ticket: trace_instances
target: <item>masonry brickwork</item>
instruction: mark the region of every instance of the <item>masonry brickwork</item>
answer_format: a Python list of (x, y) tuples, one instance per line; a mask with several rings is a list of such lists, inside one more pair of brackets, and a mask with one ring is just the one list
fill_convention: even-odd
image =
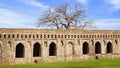
[(120, 31), (118, 30), (64, 30), (46, 29), (24, 29), (4, 28), (0, 28), (0, 65), (16, 64), (33, 63), (42, 62), (61, 61), (78, 60), (91, 59), (110, 58), (120, 58)]

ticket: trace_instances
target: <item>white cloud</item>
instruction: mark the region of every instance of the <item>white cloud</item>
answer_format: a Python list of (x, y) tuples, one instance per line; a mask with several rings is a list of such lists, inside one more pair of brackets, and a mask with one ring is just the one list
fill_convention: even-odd
[[(23, 25), (27, 23), (27, 24), (30, 23), (30, 24), (37, 21), (37, 17), (34, 15), (32, 15), (28, 13), (29, 15), (24, 14), (26, 13), (21, 14), (23, 13), (19, 13), (18, 12), (22, 11), (23, 12), (24, 12), (24, 10), (20, 10), (20, 11), (18, 9), (17, 11), (9, 8), (10, 9), (5, 9), (10, 6), (12, 5), (6, 5), (8, 4), (4, 5), (3, 3), (0, 3), (0, 5), (4, 6), (8, 6), (5, 8), (1, 8), (0, 6), (0, 24), (3, 24), (15, 27), (16, 26), (22, 24)], [(42, 11), (40, 10), (46, 8), (50, 7), (49, 6), (41, 2), (39, 1), (41, 0), (15, 0), (15, 1), (25, 4), (29, 5), (33, 7), (34, 6), (40, 8), (42, 8), (39, 10)], [(38, 12), (39, 9), (36, 10), (36, 8), (35, 7), (35, 11), (31, 12), (32, 13), (36, 14), (33, 12)], [(84, 3), (87, 2), (85, 1), (87, 0), (84, 0), (80, 2)], [(33, 9), (32, 10), (28, 8), (25, 8), (32, 11)], [(15, 8), (15, 9), (18, 8), (19, 9), (16, 5)], [(37, 15), (39, 14), (37, 13), (36, 13)], [(14, 25), (9, 25), (12, 24)]]
[(77, 0), (79, 3), (84, 4), (86, 5), (88, 1), (89, 0)]
[(2, 24), (1, 23), (0, 28), (37, 28), (35, 26), (23, 24)]
[(21, 2), (34, 6), (42, 8), (48, 8), (49, 6), (37, 1), (38, 0), (15, 0)]
[[(0, 26), (1, 28), (3, 24), (3, 28), (4, 27), (8, 26), (6, 27), (21, 27), (19, 26), (23, 27), (23, 24), (25, 27), (25, 24), (27, 28), (29, 26), (27, 26), (30, 22), (34, 22), (37, 20), (35, 18), (21, 13), (18, 13), (14, 11), (8, 9), (2, 8), (0, 8), (0, 24), (1, 24)], [(5, 26), (5, 25), (6, 25), (7, 26)]]
[(112, 11), (119, 10), (120, 8), (120, 0), (107, 0), (105, 1), (112, 5), (111, 9)]
[(97, 29), (104, 30), (120, 30), (120, 19), (119, 18), (116, 18), (112, 19), (106, 19), (98, 20), (94, 21), (95, 25), (96, 23)]
[(38, 16), (41, 15), (37, 13), (42, 11), (40, 10), (43, 9), (47, 7), (48, 6), (41, 4), (43, 3), (40, 3), (35, 0), (15, 0), (23, 3), (29, 4), (33, 6), (36, 6), (42, 9), (36, 9), (32, 10), (34, 9), (31, 9), (27, 8), (29, 9), (25, 8), (29, 11), (29, 10), (32, 12), (28, 13), (24, 12), (24, 10), (16, 10), (18, 7), (15, 6), (14, 8), (9, 8), (12, 6), (8, 5), (4, 4), (5, 3), (0, 3), (0, 28), (35, 28), (36, 27), (36, 23), (38, 20)]

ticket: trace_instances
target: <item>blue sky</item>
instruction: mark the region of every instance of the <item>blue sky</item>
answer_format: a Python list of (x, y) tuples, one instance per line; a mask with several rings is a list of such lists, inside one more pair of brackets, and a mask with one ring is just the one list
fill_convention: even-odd
[(94, 20), (94, 22), (97, 27), (97, 29), (102, 30), (120, 30), (120, 0), (0, 0), (0, 28), (37, 28), (36, 25), (36, 21), (37, 23), (38, 19), (43, 12), (43, 11), (49, 7), (53, 8), (63, 3), (67, 2), (71, 4), (76, 3), (81, 3), (86, 11), (86, 15), (90, 20)]

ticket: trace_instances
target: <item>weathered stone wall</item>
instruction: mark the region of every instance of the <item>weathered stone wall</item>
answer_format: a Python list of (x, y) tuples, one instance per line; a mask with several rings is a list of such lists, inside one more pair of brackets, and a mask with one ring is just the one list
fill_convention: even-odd
[(34, 63), (32, 62), (42, 62), (59, 61), (78, 60), (86, 59), (90, 59), (109, 58), (120, 58), (120, 31), (102, 30), (53, 30), (35, 29), (2, 29), (1, 27), (0, 32), (0, 65), (13, 64)]

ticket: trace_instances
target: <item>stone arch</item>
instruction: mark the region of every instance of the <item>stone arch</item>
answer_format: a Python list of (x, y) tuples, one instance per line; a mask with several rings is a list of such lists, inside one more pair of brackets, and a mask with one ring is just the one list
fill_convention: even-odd
[(108, 42), (107, 45), (107, 53), (112, 53), (113, 51), (112, 43), (110, 42)]
[(95, 45), (95, 54), (100, 54), (101, 52), (101, 46), (100, 42), (96, 42)]
[(15, 57), (18, 58), (23, 58), (24, 57), (24, 53), (25, 49), (23, 44), (21, 43), (20, 43), (16, 45)]
[(75, 51), (74, 46), (72, 42), (70, 42), (68, 43), (69, 55), (75, 55)]
[(56, 50), (57, 52), (56, 47), (56, 45), (53, 41), (51, 44), (50, 42), (49, 49), (49, 56), (56, 56)]
[(85, 43), (84, 41), (82, 49), (83, 50), (83, 54), (88, 54), (89, 52), (89, 45), (86, 41)]
[(33, 47), (33, 57), (37, 57), (41, 56), (41, 45), (37, 42), (36, 42)]

